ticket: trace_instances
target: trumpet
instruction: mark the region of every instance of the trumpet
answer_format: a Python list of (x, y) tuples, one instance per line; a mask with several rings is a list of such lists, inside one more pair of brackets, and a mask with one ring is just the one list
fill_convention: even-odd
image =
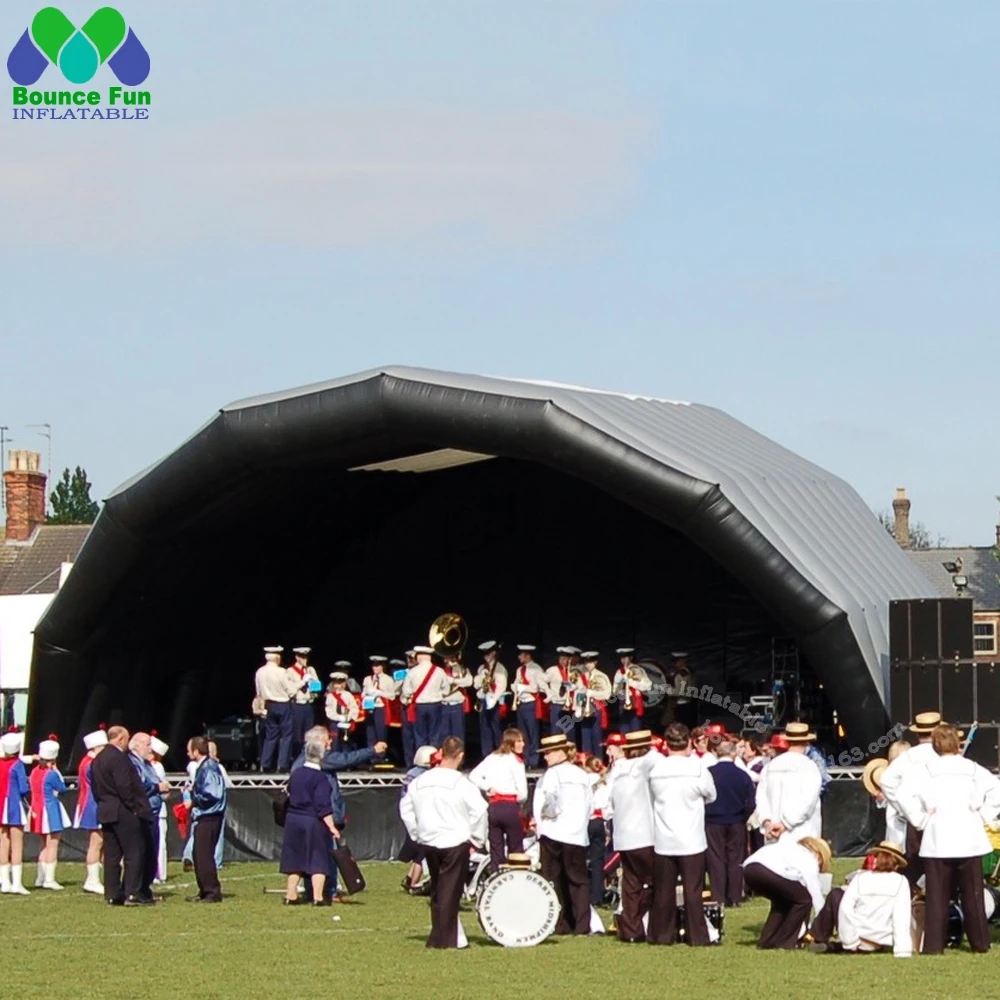
[(577, 689), (579, 685), (580, 670), (575, 668), (569, 671), (567, 680), (563, 684), (563, 708), (568, 711), (575, 710), (575, 698)]

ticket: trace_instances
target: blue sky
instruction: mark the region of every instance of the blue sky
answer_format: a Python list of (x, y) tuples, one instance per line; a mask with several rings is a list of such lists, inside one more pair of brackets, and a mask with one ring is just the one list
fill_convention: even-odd
[[(996, 451), (1000, 242), (1000, 9), (991, 3), (543, 2), (209, 2), (119, 4), (152, 57), (150, 122), (13, 122), (0, 104), (0, 416), (19, 446), (45, 446), (29, 423), (53, 424), (55, 466), (84, 464), (101, 495), (169, 450), (228, 400), (392, 363), (570, 382), (713, 404), (850, 481), (873, 508), (888, 508), (896, 485), (909, 488), (914, 516), (955, 544), (991, 544), (1000, 488)], [(0, 40), (10, 49), (37, 7), (11, 0), (0, 9)], [(97, 4), (63, 0), (61, 7), (79, 25)]]

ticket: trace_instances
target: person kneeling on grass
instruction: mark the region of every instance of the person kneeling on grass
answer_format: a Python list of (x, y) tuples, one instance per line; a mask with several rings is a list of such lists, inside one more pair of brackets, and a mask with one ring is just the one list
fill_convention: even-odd
[(797, 841), (782, 839), (764, 846), (749, 857), (744, 864), (744, 877), (746, 884), (754, 893), (770, 900), (771, 908), (758, 941), (759, 949), (796, 949), (803, 929), (808, 922), (811, 910), (822, 911), (824, 904), (821, 873), (829, 873), (832, 853), (829, 843), (819, 838), (804, 837)]
[[(863, 868), (849, 875), (847, 887), (832, 889), (806, 936), (811, 951), (875, 952), (891, 949), (896, 958), (910, 958), (913, 948), (911, 895), (909, 882), (900, 872), (907, 864), (903, 848), (899, 845), (884, 841), (870, 851)], [(829, 944), (834, 928), (838, 931), (839, 946)]]

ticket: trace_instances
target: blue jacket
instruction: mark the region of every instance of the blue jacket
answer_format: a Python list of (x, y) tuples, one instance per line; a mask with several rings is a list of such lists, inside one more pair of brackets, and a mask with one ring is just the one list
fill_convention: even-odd
[(163, 800), (159, 787), (160, 779), (151, 763), (141, 758), (130, 750), (127, 757), (135, 769), (142, 784), (144, 792), (148, 798), (153, 817), (155, 820), (159, 815)]
[[(337, 751), (328, 751), (320, 763), (320, 768), (326, 775), (330, 784), (332, 816), (335, 826), (342, 829), (346, 823), (346, 802), (340, 787), (336, 772), (361, 766), (375, 760), (377, 756), (372, 749), (361, 749), (356, 751), (341, 752)], [(291, 765), (290, 773), (303, 766), (305, 762), (305, 755), (303, 750)]]
[(709, 770), (716, 786), (717, 794), (715, 801), (705, 806), (706, 823), (713, 825), (725, 825), (745, 823), (755, 808), (755, 790), (753, 782), (749, 775), (732, 761), (724, 759), (713, 765)]
[(192, 816), (195, 818), (225, 813), (227, 801), (227, 794), (224, 778), (217, 762), (209, 757), (203, 757), (196, 771), (191, 791), (192, 807)]

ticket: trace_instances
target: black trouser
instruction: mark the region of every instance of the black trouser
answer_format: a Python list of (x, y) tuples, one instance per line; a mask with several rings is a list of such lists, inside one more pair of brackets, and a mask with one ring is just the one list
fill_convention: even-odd
[(561, 912), (554, 934), (590, 934), (590, 906), (587, 870), (587, 847), (567, 844), (542, 836), (540, 840), (540, 857), (542, 874), (554, 884), (561, 908)]
[(801, 928), (808, 920), (812, 904), (810, 893), (800, 882), (787, 879), (758, 863), (753, 863), (744, 868), (744, 879), (753, 892), (771, 901), (771, 909), (762, 929), (758, 944), (760, 949), (793, 949), (797, 947)]
[(470, 844), (467, 842), (450, 848), (437, 848), (428, 846), (424, 848), (431, 880), (430, 906), (431, 910), (431, 931), (425, 947), (441, 949), (457, 948), (459, 912), (463, 889), (468, 875)]
[(651, 846), (620, 852), (622, 879), (621, 899), (622, 910), (617, 919), (618, 938), (627, 942), (642, 942), (647, 938), (642, 918), (650, 911), (653, 899), (653, 876), (654, 850)]
[(939, 954), (944, 951), (949, 907), (953, 886), (957, 881), (964, 931), (973, 952), (987, 952), (990, 946), (990, 936), (985, 911), (981, 857), (977, 856), (964, 858), (923, 858), (926, 881), (926, 902), (924, 936), (922, 954)]
[(595, 907), (603, 902), (605, 889), (604, 866), (606, 851), (606, 828), (603, 818), (591, 818), (588, 827), (589, 844), (588, 851), (588, 859), (590, 890), (590, 904)]
[(194, 827), (194, 869), (200, 897), (221, 901), (222, 895), (215, 862), (215, 848), (224, 820), (224, 813), (198, 817)]
[(711, 883), (712, 897), (715, 901), (731, 906), (741, 902), (743, 894), (742, 864), (746, 857), (747, 833), (745, 822), (730, 824), (706, 824), (707, 848), (707, 865)]
[(922, 841), (923, 832), (907, 823), (906, 834), (905, 854), (907, 861), (907, 866), (902, 870), (902, 874), (906, 877), (912, 888), (915, 888), (919, 879), (924, 873), (924, 860), (919, 853)]
[(489, 804), (488, 809), (490, 864), (491, 872), (497, 872), (501, 864), (505, 862), (510, 853), (521, 853), (523, 849), (523, 828), (520, 807), (516, 802), (497, 801)]
[(673, 856), (654, 855), (653, 870), (653, 904), (650, 913), (648, 940), (650, 944), (667, 945), (673, 944), (677, 937), (677, 916), (676, 887), (679, 874), (682, 882), (687, 941), (692, 945), (706, 945), (710, 943), (702, 896), (705, 872), (705, 851), (695, 855)]
[(141, 898), (152, 899), (152, 883), (156, 875), (159, 835), (159, 824), (158, 817), (154, 817), (151, 821), (140, 821), (139, 828), (143, 846), (143, 861), (140, 894)]
[[(105, 867), (104, 890), (106, 900), (120, 902), (127, 898), (139, 898), (142, 884), (144, 860), (144, 844), (141, 829), (142, 822), (134, 814), (126, 812), (122, 809), (116, 822), (102, 824), (104, 836), (104, 863)], [(124, 889), (122, 883), (122, 867), (124, 867)]]
[(838, 926), (839, 909), (845, 890), (841, 888), (832, 888), (825, 901), (822, 909), (814, 918), (809, 930), (811, 936), (817, 943), (827, 943)]

